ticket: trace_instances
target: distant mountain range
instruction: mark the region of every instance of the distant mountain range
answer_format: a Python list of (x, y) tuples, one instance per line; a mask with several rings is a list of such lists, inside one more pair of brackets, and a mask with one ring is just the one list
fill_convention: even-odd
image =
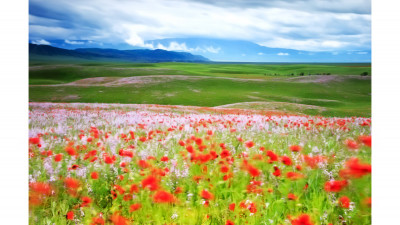
[(185, 52), (179, 52), (163, 50), (159, 49), (153, 50), (146, 49), (126, 50), (95, 48), (80, 48), (73, 50), (66, 49), (45, 45), (29, 44), (29, 54), (31, 59), (44, 59), (49, 58), (49, 60), (55, 60), (56, 58), (65, 59), (64, 58), (82, 60), (103, 60), (118, 61), (141, 62), (206, 62), (211, 60), (199, 55), (195, 55)]
[(208, 38), (169, 38), (167, 39), (147, 40), (140, 46), (132, 46), (126, 43), (105, 43), (87, 40), (47, 40), (53, 47), (57, 47), (65, 49), (75, 49), (84, 48), (117, 49), (126, 50), (153, 49), (158, 49), (182, 53), (185, 52), (195, 55), (200, 55), (213, 61), (232, 62), (312, 62), (316, 63), (321, 62), (371, 62), (371, 49), (348, 51), (308, 51), (280, 48), (272, 48), (260, 45), (249, 41)]

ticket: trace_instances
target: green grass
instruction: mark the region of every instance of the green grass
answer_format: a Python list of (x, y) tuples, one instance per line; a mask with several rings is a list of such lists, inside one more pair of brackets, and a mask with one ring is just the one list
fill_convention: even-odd
[[(74, 62), (66, 61), (62, 64), (49, 61), (45, 62), (31, 61), (29, 76), (29, 95), (30, 101), (73, 102), (126, 103), (176, 105), (209, 106), (216, 106), (244, 102), (280, 102), (293, 103), (323, 107), (317, 110), (306, 106), (293, 108), (289, 105), (281, 104), (272, 108), (265, 108), (312, 115), (337, 116), (370, 116), (371, 108), (371, 79), (356, 79), (359, 77), (346, 77), (346, 75), (356, 75), (366, 71), (370, 74), (371, 69), (370, 64), (231, 64), (211, 63), (207, 64), (191, 63), (139, 63), (103, 62)], [(200, 79), (171, 79), (160, 82), (153, 82), (142, 84), (132, 84), (120, 86), (36, 86), (34, 85), (51, 85), (67, 83), (87, 78), (98, 77), (112, 77), (116, 79), (124, 77), (141, 76), (147, 75), (173, 75), (204, 76)], [(288, 74), (297, 74), (301, 72), (315, 74), (327, 74), (343, 75), (346, 79), (323, 83), (305, 83), (293, 82), (292, 78), (301, 76)], [(245, 78), (250, 78), (258, 80), (242, 80)], [(261, 108), (253, 105), (247, 108)], [(315, 77), (306, 75), (304, 79)], [(242, 78), (240, 79), (221, 79), (223, 78)]]
[[(228, 79), (204, 78), (206, 79), (186, 80), (170, 80), (169, 82), (151, 83), (144, 85), (129, 85), (113, 87), (95, 86), (82, 87), (70, 86), (31, 86), (29, 92), (29, 97), (30, 101), (48, 102), (77, 102), (120, 103), (155, 104), (172, 105), (217, 106), (241, 102), (268, 101), (267, 102), (273, 101), (304, 104), (325, 107), (326, 111), (321, 112), (322, 115), (329, 116), (370, 116), (370, 80), (355, 80), (351, 79), (341, 82), (334, 82), (326, 84), (281, 82), (273, 81), (268, 82), (264, 81), (240, 81)], [(303, 113), (316, 114), (321, 114), (311, 110)], [(78, 96), (79, 99), (74, 98), (70, 99), (65, 96)]]
[[(359, 75), (364, 72), (371, 74), (371, 69), (370, 64), (214, 64), (210, 63), (206, 64), (198, 63), (118, 63), (109, 62), (107, 63), (99, 62), (84, 62), (72, 64), (53, 64), (49, 61), (47, 66), (37, 62), (31, 62), (31, 67), (29, 76), (30, 80), (30, 84), (37, 84), (35, 80), (40, 79), (53, 80), (61, 82), (69, 82), (80, 79), (92, 77), (108, 76), (119, 77), (153, 75), (195, 75), (219, 77), (244, 78), (269, 79), (276, 77), (297, 76), (301, 73), (314, 75), (319, 74), (346, 75)], [(35, 66), (40, 66), (40, 68), (35, 68)], [(40, 84), (49, 84), (45, 82)]]

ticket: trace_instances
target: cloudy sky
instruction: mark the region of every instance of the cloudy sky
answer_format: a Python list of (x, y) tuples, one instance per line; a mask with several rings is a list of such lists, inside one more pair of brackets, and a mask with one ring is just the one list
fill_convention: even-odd
[(30, 0), (29, 24), (30, 32), (30, 39), (31, 43), (51, 44), (52, 40), (62, 40), (66, 43), (78, 46), (84, 44), (83, 40), (99, 43), (124, 43), (131, 46), (153, 48), (158, 47), (145, 42), (149, 40), (169, 38), (212, 38), (250, 41), (266, 47), (285, 48), (308, 51), (369, 51), (371, 44), (371, 4), (369, 0), (223, 0), (216, 1), (212, 0), (58, 0), (54, 1), (42, 0)]

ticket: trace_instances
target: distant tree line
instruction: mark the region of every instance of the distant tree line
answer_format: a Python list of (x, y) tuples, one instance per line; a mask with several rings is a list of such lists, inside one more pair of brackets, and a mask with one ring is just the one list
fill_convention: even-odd
[[(296, 75), (300, 76), (304, 76), (306, 74), (303, 72), (301, 72), (297, 74), (296, 73), (284, 74), (277, 73), (271, 74), (264, 73), (264, 76), (268, 76), (266, 75), (273, 76), (282, 76), (280, 75), (287, 76), (296, 76)], [(315, 75), (331, 75), (331, 73), (330, 72), (318, 73), (313, 74), (309, 72), (308, 74), (307, 72), (308, 76)], [(359, 75), (364, 76), (368, 76), (369, 73), (367, 72), (363, 72)]]

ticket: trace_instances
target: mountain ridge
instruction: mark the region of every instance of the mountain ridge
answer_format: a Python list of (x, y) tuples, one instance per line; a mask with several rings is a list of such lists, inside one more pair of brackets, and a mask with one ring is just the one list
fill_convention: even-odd
[(118, 61), (120, 60), (124, 61), (137, 62), (209, 62), (210, 60), (200, 55), (195, 55), (190, 53), (184, 52), (169, 51), (165, 50), (157, 49), (153, 50), (147, 49), (121, 50), (115, 49), (91, 48), (64, 49), (47, 45), (40, 45), (29, 43), (29, 53), (30, 57), (34, 58), (38, 56), (51, 57), (70, 57), (79, 59), (92, 60), (105, 60), (109, 59), (114, 61)]

